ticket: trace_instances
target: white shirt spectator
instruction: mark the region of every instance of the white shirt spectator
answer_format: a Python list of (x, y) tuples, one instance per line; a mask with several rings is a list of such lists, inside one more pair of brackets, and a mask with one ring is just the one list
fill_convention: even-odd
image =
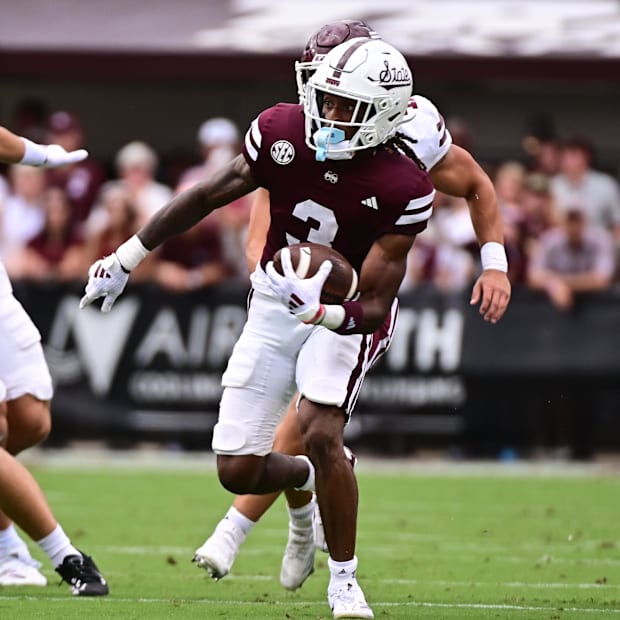
[(573, 274), (594, 273), (603, 277), (609, 277), (613, 275), (615, 262), (612, 235), (602, 227), (589, 224), (583, 233), (580, 244), (570, 244), (565, 227), (553, 228), (542, 235), (531, 259), (531, 270), (536, 271), (550, 271), (565, 275)]
[(126, 144), (117, 154), (116, 163), (120, 181), (130, 190), (135, 205), (138, 211), (138, 220), (140, 224), (146, 221), (172, 198), (173, 194), (172, 189), (166, 185), (157, 182), (154, 178), (158, 163), (158, 159), (154, 150), (144, 142), (137, 141)]
[(0, 229), (0, 256), (6, 258), (14, 251), (27, 243), (43, 229), (45, 217), (42, 202), (45, 178), (43, 169), (27, 166), (13, 165), (10, 170), (11, 179), (13, 184), (13, 191), (5, 198), (1, 212)]
[(555, 198), (558, 209), (563, 212), (573, 208), (581, 208), (586, 211), (591, 222), (610, 229), (620, 226), (620, 193), (617, 182), (610, 175), (594, 170), (587, 170), (579, 183), (575, 183), (562, 174), (557, 175), (551, 179), (551, 190)]

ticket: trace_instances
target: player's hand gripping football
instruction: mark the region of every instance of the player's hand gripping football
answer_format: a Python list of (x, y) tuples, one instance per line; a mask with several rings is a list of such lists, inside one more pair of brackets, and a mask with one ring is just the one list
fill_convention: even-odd
[(314, 276), (304, 279), (298, 278), (292, 265), (290, 251), (285, 247), (281, 253), (283, 276), (277, 272), (272, 261), (267, 264), (266, 271), (272, 291), (289, 310), (294, 315), (302, 322), (310, 324), (316, 323), (321, 318), (323, 310), (320, 299), (323, 286), (333, 267), (331, 261), (326, 260), (322, 263)]
[(105, 313), (109, 312), (117, 298), (123, 291), (128, 280), (129, 272), (125, 271), (122, 266), (115, 253), (114, 253), (99, 260), (92, 264), (89, 270), (89, 277), (88, 282), (85, 288), (85, 293), (80, 302), (80, 308), (83, 308), (99, 298), (104, 297), (103, 302), (100, 310)]

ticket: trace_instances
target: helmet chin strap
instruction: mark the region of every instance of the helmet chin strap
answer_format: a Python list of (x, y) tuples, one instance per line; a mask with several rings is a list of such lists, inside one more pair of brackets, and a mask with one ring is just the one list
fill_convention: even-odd
[[(317, 148), (315, 157), (317, 161), (323, 162), (327, 159), (334, 160), (346, 160), (353, 158), (353, 153), (347, 150), (350, 141), (345, 140), (345, 132), (339, 128), (331, 127), (323, 127), (314, 133), (313, 138)], [(334, 150), (328, 147), (337, 143), (340, 148)]]

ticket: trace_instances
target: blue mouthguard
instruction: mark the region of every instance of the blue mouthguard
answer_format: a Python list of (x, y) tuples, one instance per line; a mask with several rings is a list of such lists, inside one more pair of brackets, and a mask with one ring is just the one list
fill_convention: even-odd
[(317, 147), (316, 156), (315, 155), (316, 160), (322, 162), (326, 160), (327, 156), (327, 149), (329, 145), (339, 143), (345, 139), (345, 134), (343, 130), (332, 127), (322, 127), (315, 135), (315, 142)]

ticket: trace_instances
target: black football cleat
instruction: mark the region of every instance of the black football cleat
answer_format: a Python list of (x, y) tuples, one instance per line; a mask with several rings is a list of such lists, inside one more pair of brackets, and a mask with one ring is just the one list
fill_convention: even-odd
[(109, 594), (109, 589), (105, 579), (90, 556), (82, 554), (80, 555), (70, 555), (65, 557), (62, 563), (55, 569), (61, 576), (63, 580), (71, 586), (71, 591), (74, 596), (103, 596)]

